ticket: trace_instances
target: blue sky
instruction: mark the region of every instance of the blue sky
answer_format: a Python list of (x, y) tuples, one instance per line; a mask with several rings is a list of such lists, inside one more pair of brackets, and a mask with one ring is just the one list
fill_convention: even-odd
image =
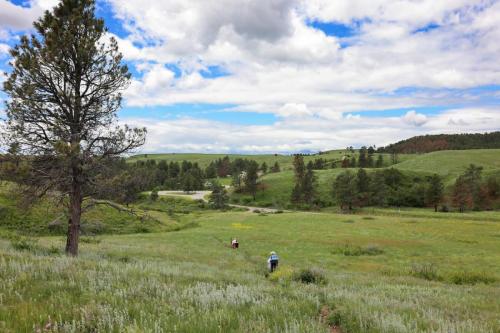
[[(120, 122), (149, 128), (149, 136), (144, 151), (151, 152), (177, 151), (266, 153), (326, 150), (353, 145), (382, 145), (414, 135), (433, 133), (485, 132), (500, 129), (500, 54), (499, 1), (459, 0), (453, 2), (417, 1), (308, 0), (248, 1), (221, 0), (216, 2), (171, 0), (97, 0), (97, 15), (105, 19), (110, 36), (116, 37), (132, 74), (131, 86), (124, 93), (124, 105), (119, 114)], [(9, 72), (7, 48), (14, 46), (20, 35), (30, 33), (31, 21), (58, 2), (54, 0), (0, 0), (0, 70)], [(0, 92), (0, 99), (9, 98)]]

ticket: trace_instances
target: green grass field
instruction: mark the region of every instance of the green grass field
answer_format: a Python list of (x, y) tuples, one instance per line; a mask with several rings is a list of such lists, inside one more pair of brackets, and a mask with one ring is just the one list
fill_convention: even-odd
[[(455, 220), (452, 215), (442, 214), (435, 220), (427, 211), (425, 217), (405, 216), (340, 215), (324, 213), (290, 213), (263, 215), (240, 212), (206, 212), (202, 215), (188, 214), (180, 218), (181, 225), (196, 222), (197, 226), (176, 232), (101, 236), (81, 244), (81, 257), (74, 259), (55, 253), (64, 247), (64, 239), (60, 237), (40, 237), (35, 246), (18, 250), (6, 239), (0, 240), (0, 331), (5, 332), (33, 332), (48, 325), (58, 332), (329, 332), (332, 325), (340, 325), (342, 332), (498, 332), (500, 328), (500, 216), (497, 212), (493, 221)], [(297, 282), (295, 277), (300, 269), (311, 269), (327, 280), (320, 284)], [(266, 256), (271, 249), (277, 251), (281, 258), (279, 271), (266, 278)], [(242, 248), (236, 251), (227, 247), (230, 237), (238, 237)]]

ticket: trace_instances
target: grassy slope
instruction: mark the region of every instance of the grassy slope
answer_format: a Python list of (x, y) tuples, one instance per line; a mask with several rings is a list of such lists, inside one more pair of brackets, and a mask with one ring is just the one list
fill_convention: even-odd
[[(258, 190), (256, 197), (256, 201), (250, 203), (260, 206), (272, 206), (285, 208), (290, 201), (290, 197), (294, 184), (294, 176), (293, 171), (285, 171), (278, 173), (273, 173), (265, 175), (260, 181), (265, 185), (265, 190)], [(318, 195), (325, 201), (332, 201), (331, 188), (333, 181), (338, 174), (346, 170), (346, 169), (337, 168), (335, 169), (319, 170), (315, 171), (318, 187)], [(243, 203), (249, 203), (251, 196), (247, 194), (237, 194), (232, 194), (233, 201), (238, 200)]]
[(445, 177), (447, 183), (450, 183), (472, 163), (484, 167), (485, 174), (500, 171), (500, 149), (479, 149), (477, 150), (468, 150), (442, 151), (419, 155), (412, 159), (398, 164), (395, 167), (401, 170), (409, 170), (418, 172), (433, 173), (437, 173)]
[[(328, 214), (288, 213), (263, 216), (250, 213), (207, 213), (202, 216), (186, 215), (183, 223), (197, 222), (199, 227), (172, 233), (102, 236), (100, 243), (83, 243), (80, 258), (70, 259), (55, 255), (41, 255), (13, 250), (7, 241), (0, 240), (0, 325), (2, 332), (30, 332), (37, 327), (56, 321), (65, 325), (60, 331), (109, 331), (124, 332), (155, 331), (206, 332), (328, 332), (327, 326), (320, 321), (320, 312), (327, 307), (337, 310), (330, 320), (341, 324), (345, 332), (497, 332), (500, 328), (500, 254), (497, 249), (500, 232), (500, 217), (497, 212), (495, 222), (457, 221), (452, 218), (440, 218), (438, 223), (430, 217), (352, 216)], [(328, 280), (326, 285), (306, 285), (290, 281), (288, 272), (307, 267), (322, 267)], [(347, 243), (362, 246), (375, 243), (384, 253), (374, 256), (343, 256), (334, 250)], [(464, 272), (480, 274), (497, 280), (491, 284), (457, 285), (451, 283), (453, 277)], [(441, 281), (428, 281), (408, 274), (414, 264), (433, 264)], [(276, 250), (281, 257), (280, 271), (269, 280), (264, 277), (265, 258), (270, 250)], [(40, 245), (63, 247), (63, 238), (41, 238)], [(230, 250), (226, 245), (232, 236), (239, 237), (241, 248), (237, 251)]]
[[(185, 199), (180, 201), (162, 197), (161, 201), (167, 203), (163, 205), (164, 211), (151, 207), (147, 217), (143, 221), (140, 217), (145, 216), (146, 211), (140, 207), (148, 205), (146, 199), (134, 208), (137, 216), (105, 205), (99, 205), (83, 214), (81, 225), (85, 233), (92, 234), (122, 234), (142, 232), (151, 232), (166, 231), (178, 228), (177, 221), (167, 214), (169, 204), (176, 208), (174, 212), (182, 213), (191, 210), (192, 203), (188, 203)], [(66, 221), (64, 207), (58, 207), (54, 201), (44, 200), (27, 209), (21, 209), (16, 203), (15, 188), (3, 183), (0, 187), (0, 229), (17, 232), (29, 235), (53, 235), (64, 234)], [(56, 226), (48, 227), (55, 219), (59, 221)]]
[[(446, 185), (451, 185), (457, 176), (463, 172), (471, 162), (484, 167), (484, 175), (496, 174), (500, 174), (500, 150), (485, 150), (447, 151), (443, 151), (420, 155), (402, 155), (401, 162), (393, 166), (398, 169), (405, 172), (411, 172), (422, 175), (431, 174), (436, 172), (444, 177)], [(265, 190), (257, 193), (255, 205), (285, 207), (289, 202), (291, 193), (293, 186), (293, 171), (288, 171), (272, 174), (268, 174), (261, 178), (261, 182), (265, 184)], [(335, 177), (347, 169), (337, 168), (335, 169), (320, 170), (314, 171), (317, 177), (318, 191), (321, 199), (326, 202), (331, 202), (333, 199), (331, 195), (331, 187)], [(251, 196), (244, 194), (233, 194), (233, 198), (242, 202), (249, 202)], [(356, 172), (357, 168), (350, 171)], [(366, 169), (370, 172), (374, 169)]]

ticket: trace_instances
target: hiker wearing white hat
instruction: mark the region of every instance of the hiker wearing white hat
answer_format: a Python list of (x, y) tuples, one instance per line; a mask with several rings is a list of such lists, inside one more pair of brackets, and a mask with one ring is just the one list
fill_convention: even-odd
[(268, 260), (268, 267), (270, 271), (270, 272), (274, 272), (276, 269), (278, 265), (279, 258), (275, 251), (271, 251)]

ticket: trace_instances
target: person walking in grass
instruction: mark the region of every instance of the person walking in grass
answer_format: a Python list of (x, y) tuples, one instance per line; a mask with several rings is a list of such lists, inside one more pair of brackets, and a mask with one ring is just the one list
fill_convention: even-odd
[(275, 251), (271, 251), (268, 260), (268, 266), (271, 273), (275, 271), (278, 265), (279, 258)]
[(231, 242), (231, 246), (234, 250), (235, 249), (239, 248), (239, 243), (236, 238), (233, 238)]

